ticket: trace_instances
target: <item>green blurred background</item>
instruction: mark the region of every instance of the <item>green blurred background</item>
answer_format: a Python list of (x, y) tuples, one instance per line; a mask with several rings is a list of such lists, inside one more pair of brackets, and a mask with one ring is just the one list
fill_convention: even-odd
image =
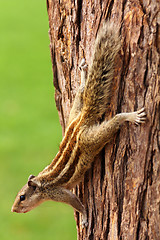
[(58, 147), (62, 137), (61, 132), (61, 128), (54, 100), (54, 88), (52, 82), (52, 71), (49, 47), (48, 27), (48, 18), (46, 6), (46, 1), (38, 0), (0, 0), (0, 195), (0, 240), (33, 240), (47, 240), (76, 239), (76, 228), (72, 208), (64, 204), (52, 202), (46, 202), (31, 212), (24, 214), (11, 213), (10, 209), (17, 193), (26, 182), (29, 175), (32, 174), (37, 175), (45, 166), (49, 164), (58, 151)]

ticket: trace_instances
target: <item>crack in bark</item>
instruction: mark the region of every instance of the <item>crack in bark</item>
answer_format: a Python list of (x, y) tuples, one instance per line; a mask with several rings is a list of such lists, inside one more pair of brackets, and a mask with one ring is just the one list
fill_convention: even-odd
[(133, 78), (134, 86), (135, 93), (134, 96), (135, 96), (134, 103), (135, 103), (134, 106), (134, 110), (135, 112), (138, 108), (138, 98), (137, 94), (138, 96), (137, 92), (138, 94), (138, 89), (137, 89), (135, 80), (135, 70), (133, 74), (134, 74)]
[(101, 192), (102, 194), (102, 189), (104, 180), (105, 172), (105, 148), (102, 149), (102, 152), (101, 157), (102, 155), (101, 159), (102, 157), (101, 162), (101, 175), (100, 182)]
[(91, 224), (89, 236), (88, 235), (89, 240), (93, 240), (94, 238), (94, 231), (93, 233), (94, 229), (94, 217), (93, 212), (92, 210), (92, 215)]
[(84, 0), (78, 0), (77, 3), (78, 9), (77, 7), (76, 16), (76, 22), (78, 30), (78, 33), (76, 37), (76, 45), (77, 53), (79, 53), (79, 43), (81, 40), (81, 17), (82, 5), (82, 1)]
[(148, 186), (148, 182), (144, 179), (144, 180), (143, 184), (139, 187), (140, 191), (139, 189), (137, 200), (137, 204), (135, 205), (138, 205), (140, 213), (139, 214), (137, 227), (136, 232), (136, 240), (139, 240), (139, 238), (141, 227), (141, 222), (142, 218), (144, 222), (144, 219), (146, 222), (146, 220), (143, 215), (144, 209), (146, 198), (147, 190)]
[(142, 10), (144, 14), (146, 14), (146, 10), (144, 6), (143, 7), (143, 2), (140, 0), (139, 1), (139, 3), (141, 7), (141, 11)]
[(110, 228), (109, 229), (110, 223), (110, 202), (108, 199), (108, 212), (107, 216), (108, 214), (107, 218), (107, 222), (106, 235), (106, 239), (108, 239), (109, 232)]
[(121, 223), (122, 219), (123, 207), (124, 196), (125, 186), (125, 180), (127, 172), (127, 168), (128, 156), (128, 149), (126, 145), (125, 155), (124, 153), (124, 155), (122, 165), (122, 172), (120, 172), (121, 177), (122, 175), (122, 180), (120, 181), (121, 185), (119, 190), (120, 190), (119, 196), (117, 198), (118, 214), (118, 235), (120, 235), (121, 229)]
[(145, 71), (144, 74), (143, 83), (145, 87), (145, 89), (144, 100), (146, 98), (146, 94), (148, 89), (148, 83), (146, 82), (148, 74), (148, 54), (149, 54), (147, 50), (146, 59)]
[(136, 240), (139, 240), (140, 226), (140, 218), (139, 218), (137, 226), (136, 235)]
[(120, 129), (117, 133), (115, 142), (117, 143), (115, 145), (114, 143), (113, 150), (111, 156), (112, 171), (112, 175), (114, 171), (114, 165), (116, 160), (118, 148), (120, 143)]
[(152, 185), (153, 179), (152, 180), (153, 174), (153, 158), (155, 154), (155, 150), (153, 151), (152, 149), (151, 156), (148, 166), (147, 177), (149, 181), (149, 184)]
[[(139, 37), (137, 42), (137, 46), (138, 45), (140, 49), (143, 49), (142, 42), (144, 38), (144, 28), (143, 24), (140, 28), (140, 32)], [(142, 17), (142, 21), (143, 23), (143, 18), (145, 17)]]
[(158, 112), (158, 123), (157, 128), (158, 132), (157, 137), (157, 144), (159, 151), (160, 149), (160, 103), (157, 108)]
[(63, 29), (64, 23), (66, 16), (63, 16), (61, 22), (61, 23), (58, 29), (58, 35), (57, 39), (60, 40), (58, 39), (62, 39), (62, 42), (64, 38)]
[(111, 14), (113, 8), (114, 0), (111, 0), (109, 4), (108, 10), (107, 14), (106, 19), (110, 18)]
[(131, 57), (130, 52), (129, 50), (128, 62), (126, 65), (125, 60), (125, 52), (123, 49), (124, 55), (122, 65), (120, 77), (119, 87), (118, 91), (117, 106), (117, 113), (120, 113), (121, 111), (121, 107), (123, 100), (124, 94), (125, 84), (125, 80), (124, 80), (128, 70), (125, 69), (129, 69), (128, 68), (130, 61)]
[[(102, 206), (105, 206), (106, 204), (106, 196), (107, 184), (105, 184), (102, 195)], [(102, 225), (102, 229), (104, 225), (104, 219), (105, 211), (102, 211), (102, 220), (101, 218)]]
[(60, 91), (58, 80), (58, 70), (57, 66), (56, 53), (55, 48), (55, 44), (54, 42), (54, 46), (51, 47), (52, 62), (53, 74), (53, 82), (55, 87), (57, 91), (61, 94), (61, 89)]
[(155, 39), (156, 43), (156, 47), (159, 54), (160, 54), (160, 25), (158, 24), (156, 24), (156, 41)]
[(125, 22), (124, 21), (124, 12), (125, 6), (127, 2), (127, 0), (123, 0), (122, 7), (122, 12), (121, 23)]

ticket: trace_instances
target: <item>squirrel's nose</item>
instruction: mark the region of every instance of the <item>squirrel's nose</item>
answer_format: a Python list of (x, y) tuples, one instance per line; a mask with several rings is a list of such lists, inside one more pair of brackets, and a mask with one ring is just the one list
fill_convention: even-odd
[(15, 210), (13, 206), (12, 205), (11, 212), (15, 212)]

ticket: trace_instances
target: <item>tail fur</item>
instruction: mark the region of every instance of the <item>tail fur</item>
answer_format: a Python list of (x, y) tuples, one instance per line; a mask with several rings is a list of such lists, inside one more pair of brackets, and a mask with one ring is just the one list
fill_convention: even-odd
[(91, 63), (88, 70), (88, 74), (83, 96), (83, 110), (82, 110), (90, 121), (94, 121), (101, 117), (104, 112), (105, 112), (107, 103), (110, 103), (110, 99), (112, 94), (112, 86), (114, 71), (114, 66), (115, 58), (117, 54), (120, 49), (121, 43), (119, 33), (115, 26), (109, 22), (105, 22), (102, 27), (98, 33), (95, 43), (95, 47)]

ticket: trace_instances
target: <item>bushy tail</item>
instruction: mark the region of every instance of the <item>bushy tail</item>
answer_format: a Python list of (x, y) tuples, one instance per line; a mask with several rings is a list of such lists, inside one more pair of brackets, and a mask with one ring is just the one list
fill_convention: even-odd
[(82, 110), (90, 121), (95, 120), (102, 116), (102, 115), (106, 110), (106, 104), (110, 103), (110, 99), (112, 94), (112, 86), (114, 71), (114, 66), (115, 58), (117, 54), (120, 49), (121, 43), (118, 31), (114, 25), (109, 22), (105, 22), (103, 26), (98, 33), (95, 43), (94, 53), (93, 54), (91, 63), (88, 70), (88, 75), (87, 80), (85, 86), (83, 97), (83, 108)]

